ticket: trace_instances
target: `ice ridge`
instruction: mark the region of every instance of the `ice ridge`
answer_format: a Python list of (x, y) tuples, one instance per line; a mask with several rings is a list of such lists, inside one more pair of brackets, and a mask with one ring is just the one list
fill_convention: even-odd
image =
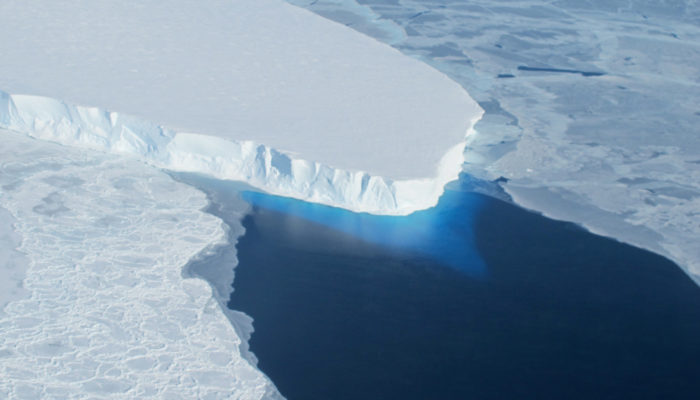
[(310, 160), (299, 159), (264, 145), (250, 141), (237, 141), (206, 135), (175, 131), (138, 118), (93, 107), (78, 106), (47, 97), (11, 94), (0, 91), (0, 127), (22, 133), (40, 139), (67, 145), (132, 156), (156, 167), (174, 171), (201, 173), (221, 179), (242, 181), (270, 193), (347, 209), (354, 211), (390, 215), (404, 215), (434, 206), (443, 192), (446, 183), (457, 178), (464, 160), (463, 152), (467, 136), (474, 132), (472, 127), (481, 118), (482, 112), (474, 114), (463, 142), (455, 144), (442, 158), (433, 178), (395, 180), (358, 171), (340, 169)]

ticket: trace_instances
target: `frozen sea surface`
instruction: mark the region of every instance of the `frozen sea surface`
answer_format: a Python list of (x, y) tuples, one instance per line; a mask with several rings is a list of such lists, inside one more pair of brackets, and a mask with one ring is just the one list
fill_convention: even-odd
[[(237, 398), (244, 399), (279, 398), (274, 385), (255, 368), (230, 320), (241, 316), (221, 309), (206, 281), (183, 277), (184, 264), (203, 250), (227, 240), (226, 231), (220, 219), (201, 211), (208, 204), (205, 195), (189, 186), (173, 181), (169, 176), (135, 160), (60, 146), (0, 130), (0, 248), (3, 258), (0, 270), (2, 284), (14, 283), (18, 276), (13, 269), (26, 267), (22, 295), (11, 298), (0, 317), (0, 399), (32, 399)], [(11, 250), (20, 243), (17, 256)], [(3, 292), (2, 302), (6, 302), (8, 292)]]
[[(9, 212), (4, 208), (0, 208), (0, 316), (2, 315), (4, 307), (11, 301), (19, 299), (28, 295), (28, 293), (23, 287), (23, 281), (25, 274), (28, 261), (24, 255), (16, 250), (20, 245), (21, 237), (11, 228), (16, 221)], [(2, 191), (0, 191), (0, 198), (2, 195)]]
[(289, 0), (297, 4), (373, 36), (436, 67), (463, 85), (486, 112), (465, 152), (465, 172), (485, 180), (507, 179), (503, 186), (517, 203), (555, 218), (577, 222), (594, 232), (658, 252), (674, 260), (697, 280), (700, 275), (700, 162), (700, 6), (697, 1), (614, 0), (593, 1), (559, 0), (529, 1), (455, 0)]

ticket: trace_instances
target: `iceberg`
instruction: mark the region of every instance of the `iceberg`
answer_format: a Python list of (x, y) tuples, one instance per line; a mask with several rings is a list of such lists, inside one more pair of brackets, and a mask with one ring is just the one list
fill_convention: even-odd
[(243, 180), (267, 192), (359, 211), (386, 214), (405, 214), (435, 205), (446, 182), (455, 179), (461, 170), (465, 141), (483, 112), (462, 87), (433, 68), (367, 36), (279, 0), (241, 1), (171, 2), (145, 1), (136, 6), (122, 2), (75, 0), (59, 4), (48, 1), (28, 2), (12, 0), (0, 4), (0, 50), (3, 55), (0, 79), (0, 126), (60, 143), (137, 156), (158, 167), (179, 171), (200, 172), (224, 179)]

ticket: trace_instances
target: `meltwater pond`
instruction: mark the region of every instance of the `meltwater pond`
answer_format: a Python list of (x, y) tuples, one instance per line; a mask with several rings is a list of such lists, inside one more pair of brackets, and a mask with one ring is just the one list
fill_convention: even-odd
[[(700, 290), (676, 265), (655, 254), (590, 234), (572, 224), (553, 221), (493, 198), (458, 190), (447, 191), (437, 208), (407, 217), (375, 217), (249, 192), (242, 195), (253, 207), (243, 221), (246, 231), (237, 244), (239, 261), (229, 308), (245, 312), (255, 320), (250, 348), (259, 360), (259, 366), (289, 399), (482, 399), (698, 398), (700, 383)], [(241, 218), (220, 213), (221, 218)]]

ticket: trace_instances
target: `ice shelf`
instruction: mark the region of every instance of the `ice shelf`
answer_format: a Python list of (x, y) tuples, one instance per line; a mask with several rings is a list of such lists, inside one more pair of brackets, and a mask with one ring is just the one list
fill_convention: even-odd
[(132, 152), (161, 167), (207, 173), (224, 179), (241, 179), (269, 192), (361, 211), (390, 214), (403, 214), (435, 204), (446, 182), (458, 177), (465, 138), (483, 112), (462, 87), (436, 70), (354, 30), (278, 0), (192, 2), (181, 0), (166, 3), (150, 0), (135, 5), (123, 2), (75, 0), (67, 2), (9, 0), (0, 4), (0, 51), (4, 56), (0, 68), (0, 90), (21, 96), (3, 96), (0, 118), (3, 127), (68, 144), (79, 144), (106, 151)]

